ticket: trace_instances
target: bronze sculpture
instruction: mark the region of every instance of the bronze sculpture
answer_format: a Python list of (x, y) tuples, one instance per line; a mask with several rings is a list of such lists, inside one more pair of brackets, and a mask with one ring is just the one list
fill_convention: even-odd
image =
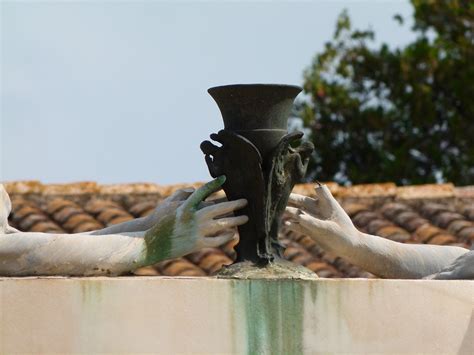
[(250, 84), (252, 85), (233, 85), (214, 87), (208, 90), (218, 105), (224, 119), (224, 129), (210, 138), (220, 143), (220, 147), (208, 141), (204, 141), (201, 145), (210, 173), (214, 177), (226, 174), (227, 180), (223, 188), (229, 200), (244, 198), (248, 200), (248, 205), (238, 212), (249, 216), (249, 222), (239, 227), (240, 241), (236, 248), (238, 262), (248, 261), (258, 266), (266, 265), (280, 255), (281, 247), (277, 239), (278, 227), (294, 184), (303, 178), (313, 147), (312, 143), (305, 142), (294, 148), (295, 143), (302, 138), (303, 133), (299, 132), (287, 133), (287, 123), (294, 99), (302, 89), (296, 86), (280, 85)]

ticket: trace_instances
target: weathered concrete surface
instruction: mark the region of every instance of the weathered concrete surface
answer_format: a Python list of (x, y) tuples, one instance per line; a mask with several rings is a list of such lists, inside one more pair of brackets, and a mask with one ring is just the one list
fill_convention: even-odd
[(277, 280), (227, 280), (208, 278), (173, 278), (151, 277), (97, 278), (50, 278), (0, 278), (0, 353), (25, 352), (142, 353), (156, 352), (169, 354), (178, 352), (217, 353), (327, 353), (331, 352), (360, 353), (437, 353), (474, 354), (474, 281), (336, 280), (291, 281)]

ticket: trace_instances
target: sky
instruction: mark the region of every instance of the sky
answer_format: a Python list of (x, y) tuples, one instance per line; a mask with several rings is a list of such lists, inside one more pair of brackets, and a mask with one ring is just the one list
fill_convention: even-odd
[(302, 85), (304, 71), (333, 34), (337, 17), (343, 9), (347, 9), (355, 27), (375, 30), (378, 43), (385, 42), (394, 47), (403, 45), (414, 39), (408, 24), (401, 28), (392, 18), (398, 13), (409, 19), (413, 11), (408, 1), (241, 1), (237, 2), (123, 1), (28, 2), (0, 0), (1, 19), (0, 86), (1, 91), (0, 136), (0, 181), (39, 180), (45, 183), (65, 183), (79, 181), (95, 181), (102, 183), (150, 182), (165, 184), (205, 181), (211, 179), (198, 144), (223, 127), (219, 109), (207, 92), (208, 87), (239, 83), (274, 83)]

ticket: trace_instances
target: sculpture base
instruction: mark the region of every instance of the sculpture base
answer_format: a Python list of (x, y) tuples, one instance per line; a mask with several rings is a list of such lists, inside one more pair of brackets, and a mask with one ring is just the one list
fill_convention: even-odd
[(223, 267), (216, 275), (217, 278), (228, 279), (286, 279), (313, 280), (318, 279), (317, 274), (308, 269), (303, 266), (293, 263), (283, 259), (277, 259), (264, 266), (258, 266), (249, 261), (235, 263), (231, 265)]

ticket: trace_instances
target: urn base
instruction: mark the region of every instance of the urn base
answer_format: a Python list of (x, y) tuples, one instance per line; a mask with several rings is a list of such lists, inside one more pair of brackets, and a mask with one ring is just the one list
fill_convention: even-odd
[(318, 279), (318, 275), (305, 267), (280, 258), (275, 258), (275, 260), (270, 262), (264, 266), (259, 266), (250, 261), (238, 262), (222, 268), (216, 275), (217, 278), (228, 279), (288, 279), (313, 280)]

